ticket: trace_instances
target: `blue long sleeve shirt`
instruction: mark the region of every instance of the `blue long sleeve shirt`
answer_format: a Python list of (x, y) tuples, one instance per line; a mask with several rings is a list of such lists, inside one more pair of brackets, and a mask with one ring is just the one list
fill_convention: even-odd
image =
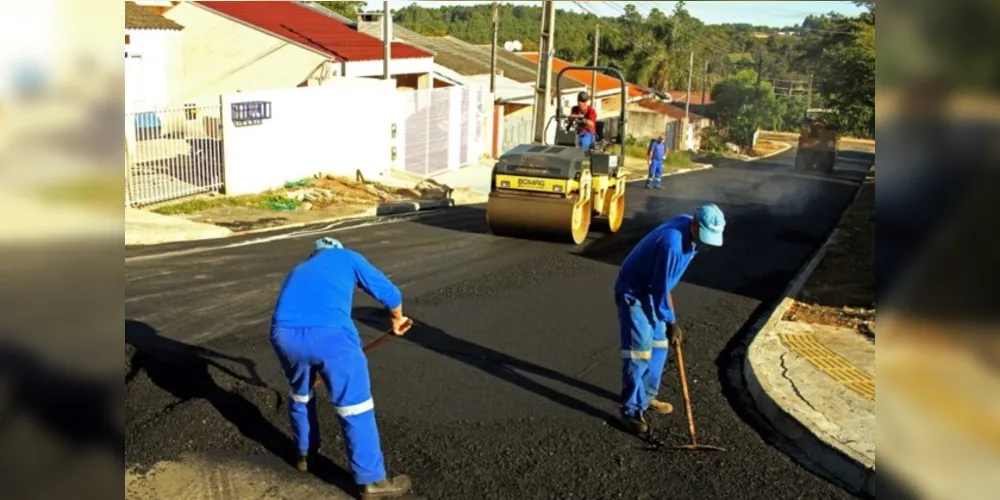
[(354, 290), (357, 286), (389, 309), (402, 305), (402, 294), (398, 287), (359, 253), (348, 249), (327, 249), (319, 252), (297, 266), (287, 276), (279, 294), (272, 318), (272, 325), (276, 327), (294, 328), (317, 327), (341, 327), (351, 331), (357, 331), (351, 316)]
[(697, 251), (690, 228), (693, 218), (689, 215), (682, 215), (669, 220), (652, 231), (641, 240), (622, 263), (615, 287), (615, 294), (629, 293), (639, 298), (647, 297), (651, 299), (654, 314), (658, 320), (670, 323), (675, 322), (675, 313), (670, 307), (668, 295), (680, 280)]

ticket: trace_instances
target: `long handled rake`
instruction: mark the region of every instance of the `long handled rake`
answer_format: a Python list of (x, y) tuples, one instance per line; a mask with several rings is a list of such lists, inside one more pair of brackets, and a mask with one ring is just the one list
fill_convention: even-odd
[(675, 343), (675, 347), (677, 356), (677, 363), (682, 389), (691, 444), (669, 446), (668, 448), (678, 450), (705, 451), (728, 451), (723, 448), (710, 445), (698, 444), (696, 440), (696, 433), (689, 391), (688, 387), (682, 350), (680, 343)]
[(699, 451), (728, 451), (723, 448), (717, 446), (698, 444), (696, 438), (696, 432), (686, 374), (681, 345), (673, 342), (677, 355), (677, 363), (682, 389), (691, 443), (682, 445), (668, 445), (657, 439), (650, 433), (643, 437), (652, 450), (659, 450), (663, 449), (676, 450)]

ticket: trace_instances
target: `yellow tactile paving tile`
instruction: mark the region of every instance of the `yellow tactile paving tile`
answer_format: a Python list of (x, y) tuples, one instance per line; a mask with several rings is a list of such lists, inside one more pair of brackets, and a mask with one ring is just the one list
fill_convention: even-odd
[(875, 400), (875, 377), (857, 367), (824, 345), (814, 335), (799, 333), (783, 333), (778, 336), (788, 348), (842, 385), (852, 390), (860, 395), (873, 401)]

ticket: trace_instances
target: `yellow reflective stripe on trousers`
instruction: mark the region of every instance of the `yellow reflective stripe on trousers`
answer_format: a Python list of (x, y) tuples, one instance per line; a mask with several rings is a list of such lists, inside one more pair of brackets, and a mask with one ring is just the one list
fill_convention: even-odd
[(652, 346), (654, 349), (661, 348), (659, 349), (669, 348), (669, 340), (653, 340), (652, 342)]
[(314, 392), (311, 391), (308, 395), (303, 396), (297, 395), (293, 393), (290, 393), (290, 397), (294, 402), (301, 403), (309, 403), (314, 396)]
[(358, 404), (341, 407), (335, 407), (338, 414), (342, 417), (348, 417), (358, 415), (373, 410), (374, 406), (373, 399), (369, 398), (368, 400)]
[(623, 358), (640, 359), (646, 360), (651, 359), (652, 351), (622, 350), (621, 352)]

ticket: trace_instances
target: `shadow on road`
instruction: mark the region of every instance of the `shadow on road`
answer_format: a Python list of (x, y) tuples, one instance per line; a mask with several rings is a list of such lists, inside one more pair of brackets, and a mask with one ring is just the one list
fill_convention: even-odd
[[(575, 379), (551, 369), (528, 362), (500, 352), (451, 335), (422, 321), (414, 319), (414, 327), (402, 338), (428, 350), (438, 353), (469, 365), (497, 378), (571, 409), (604, 420), (610, 425), (619, 426), (618, 418), (608, 413), (532, 380), (519, 372), (524, 372), (552, 380), (592, 394), (600, 398), (617, 403), (619, 395), (590, 384)], [(354, 317), (361, 323), (378, 330), (387, 330), (384, 308), (364, 307), (354, 309)]]
[[(0, 341), (0, 426), (0, 435), (4, 434), (18, 416), (30, 417), (41, 430), (51, 433), (64, 443), (76, 448), (96, 445), (109, 450), (124, 460), (124, 441), (123, 424), (116, 415), (122, 408), (122, 395), (116, 379), (102, 380), (79, 375), (51, 365), (29, 349), (7, 341)], [(37, 445), (40, 439), (22, 435), (23, 440)], [(36, 450), (22, 449), (16, 452), (31, 455)], [(0, 338), (12, 338), (1, 334)]]
[[(808, 256), (825, 241), (837, 217), (850, 201), (861, 180), (861, 174), (846, 174), (848, 180), (819, 175), (788, 174), (757, 176), (729, 180), (722, 185), (703, 187), (699, 192), (689, 192), (670, 188), (633, 197), (632, 214), (626, 221), (621, 232), (611, 237), (590, 242), (574, 253), (582, 257), (618, 267), (642, 238), (659, 225), (677, 215), (692, 214), (697, 207), (710, 202), (720, 206), (728, 220), (723, 248), (700, 247), (698, 255), (682, 279), (686, 283), (766, 301), (773, 299), (785, 286)], [(780, 168), (762, 164), (752, 168)]]
[[(271, 453), (284, 459), (290, 466), (297, 452), (291, 439), (267, 420), (255, 404), (240, 395), (221, 388), (213, 379), (210, 368), (219, 370), (244, 383), (258, 387), (267, 387), (257, 374), (253, 362), (243, 358), (232, 357), (203, 348), (189, 345), (166, 338), (149, 325), (138, 321), (125, 320), (125, 344), (135, 349), (129, 373), (126, 377), (126, 384), (137, 376), (140, 372), (144, 372), (155, 385), (171, 394), (182, 402), (203, 399), (213, 406), (220, 415), (235, 426), (242, 435), (262, 445)], [(310, 472), (320, 479), (345, 491), (356, 490), (352, 475), (325, 457), (317, 456), (310, 464)], [(241, 375), (220, 364), (217, 360), (231, 361), (244, 366), (249, 374)], [(285, 400), (279, 393), (279, 401)]]

